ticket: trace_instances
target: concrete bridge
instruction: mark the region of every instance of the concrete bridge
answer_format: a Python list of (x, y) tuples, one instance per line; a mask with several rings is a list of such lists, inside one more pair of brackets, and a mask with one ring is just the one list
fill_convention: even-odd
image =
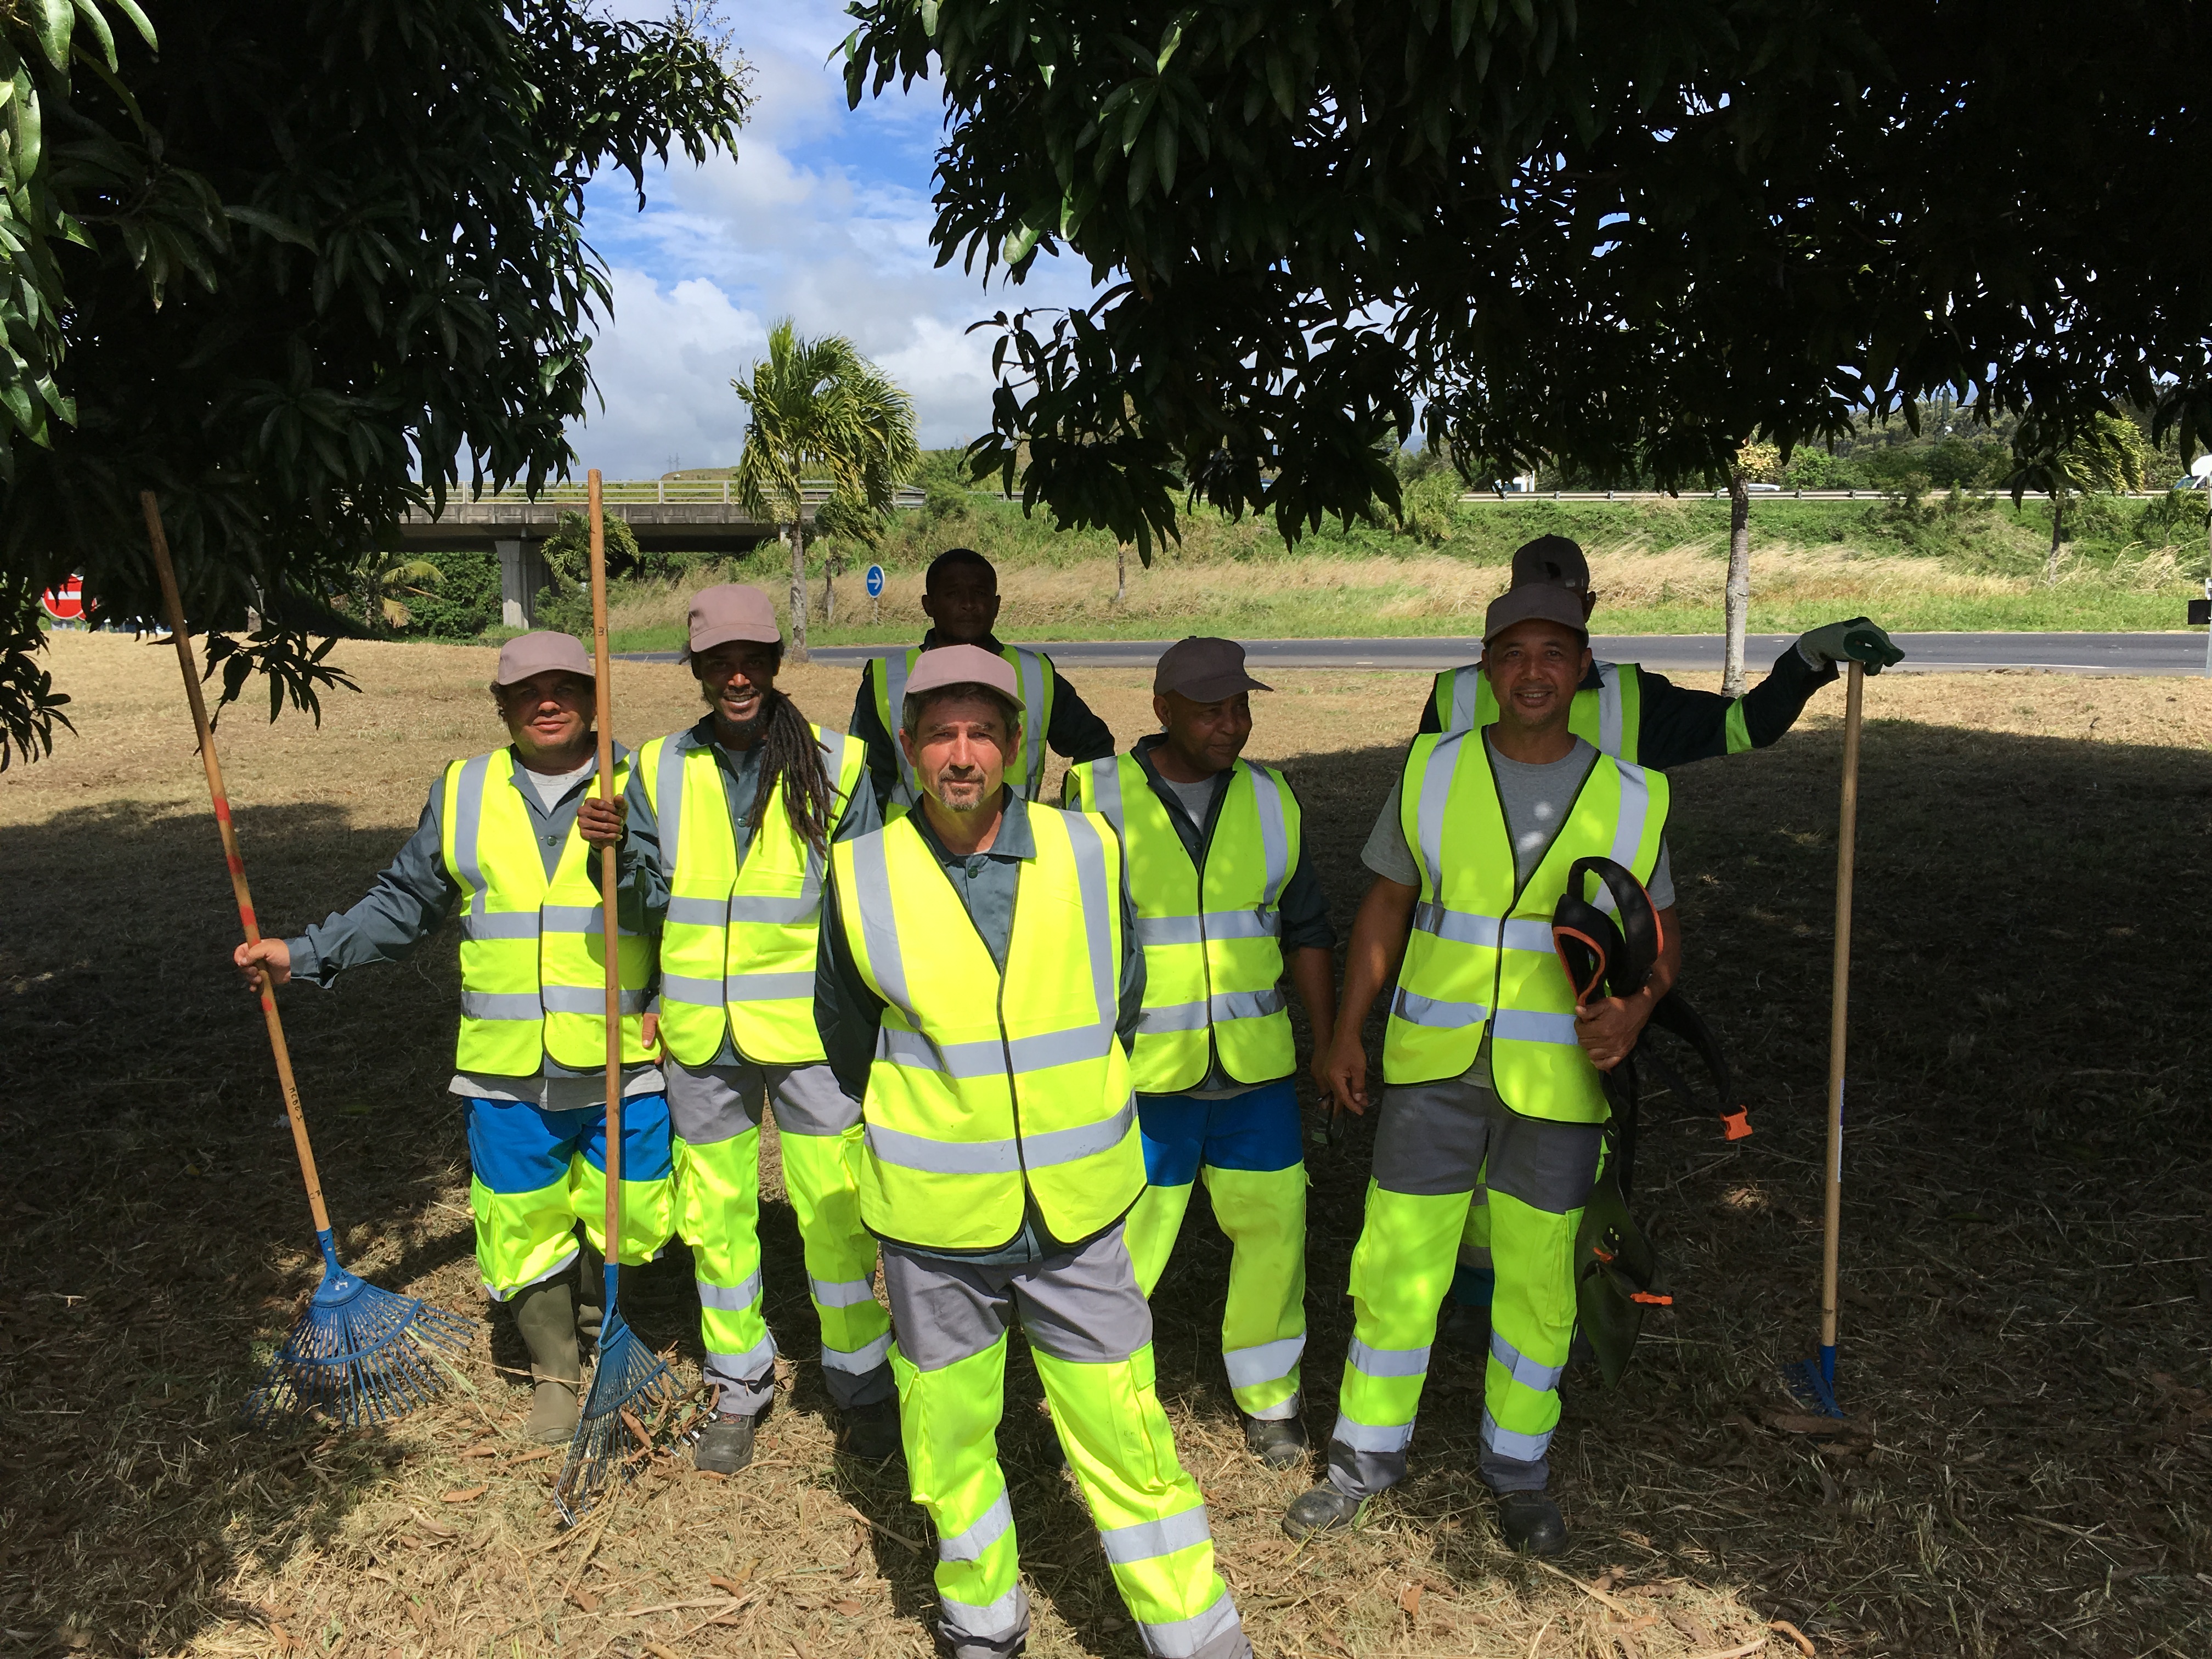
[[(498, 554), (501, 568), (502, 621), (510, 627), (527, 627), (546, 579), (539, 550), (566, 513), (583, 513), (587, 497), (584, 483), (548, 484), (533, 497), (520, 490), (486, 493), (473, 498), (450, 496), (441, 514), (410, 513), (401, 520), (401, 544), (418, 551), (490, 551)], [(736, 500), (730, 480), (603, 481), (603, 501), (608, 516), (623, 519), (644, 550), (741, 554), (777, 534), (774, 523), (751, 516)], [(803, 487), (803, 520), (811, 525), (816, 511), (834, 492), (828, 483), (810, 483)], [(896, 492), (895, 507), (909, 511), (923, 505), (924, 491), (908, 487)]]

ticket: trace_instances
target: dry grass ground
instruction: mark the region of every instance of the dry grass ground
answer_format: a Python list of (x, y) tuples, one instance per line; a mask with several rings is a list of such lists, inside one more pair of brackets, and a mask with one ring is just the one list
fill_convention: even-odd
[[(1158, 1306), (1161, 1385), (1261, 1654), (1620, 1659), (1795, 1650), (1868, 1656), (2212, 1652), (2212, 1294), (2202, 909), (2212, 815), (2212, 688), (2201, 682), (2004, 676), (1887, 678), (1870, 685), (1857, 933), (1840, 1436), (1796, 1433), (1776, 1370), (1814, 1338), (1838, 698), (1832, 691), (1776, 750), (1679, 773), (1674, 847), (1693, 996), (1724, 1031), (1759, 1133), (1731, 1147), (1708, 1117), (1662, 1106), (1649, 1116), (1638, 1185), (1677, 1295), (1618, 1392), (1574, 1375), (1557, 1454), (1581, 1587), (1499, 1550), (1473, 1471), (1480, 1370), (1440, 1359), (1415, 1443), (1414, 1474), (1348, 1543), (1294, 1550), (1276, 1522), (1306, 1474), (1268, 1475), (1243, 1458), (1214, 1347), (1226, 1249), (1199, 1203)], [(926, 1655), (929, 1550), (899, 1475), (833, 1455), (793, 1225), (769, 1169), (768, 1304), (790, 1372), (754, 1470), (724, 1483), (670, 1462), (570, 1536), (552, 1530), (544, 1460), (520, 1443), (519, 1343), (488, 1316), (459, 1388), (389, 1431), (246, 1435), (234, 1417), (255, 1366), (313, 1280), (311, 1241), (256, 1016), (224, 969), (234, 924), (168, 653), (75, 635), (53, 642), (81, 730), (52, 760), (0, 776), (8, 882), (0, 890), (0, 1139), (15, 1162), (0, 1200), (0, 1644), (7, 1653)], [(332, 1208), (353, 1262), (376, 1279), (477, 1314), (459, 1119), (445, 1100), (455, 993), (451, 941), (409, 963), (288, 996), (288, 1019)], [(411, 826), (440, 761), (491, 742), (487, 651), (349, 645), (365, 694), (332, 699), (323, 728), (234, 714), (222, 738), (262, 915), (286, 930), (351, 902)], [(1358, 896), (1357, 851), (1420, 700), (1413, 678), (1290, 675), (1262, 708), (1254, 752), (1289, 764), (1340, 924)], [(1044, 1464), (1034, 1380), (1018, 1360), (1004, 1438), (1044, 1659), (1137, 1653), (1072, 1486)], [(1328, 1423), (1350, 1319), (1342, 1293), (1368, 1155), (1364, 1131), (1314, 1160), (1310, 1415)], [(696, 1367), (688, 1265), (678, 1251), (625, 1297), (648, 1340)], [(679, 670), (624, 666), (620, 734), (634, 741), (689, 720), (693, 701)], [(1139, 676), (1077, 676), (1126, 740), (1147, 724)], [(842, 725), (851, 675), (805, 670), (787, 683), (816, 718)]]

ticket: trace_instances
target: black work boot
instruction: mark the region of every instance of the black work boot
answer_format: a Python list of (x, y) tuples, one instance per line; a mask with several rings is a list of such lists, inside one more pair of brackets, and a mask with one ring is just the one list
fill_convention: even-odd
[(894, 1396), (874, 1403), (843, 1407), (839, 1413), (838, 1438), (842, 1449), (860, 1458), (876, 1462), (884, 1462), (902, 1452), (902, 1443), (897, 1398)]
[(573, 1286), (564, 1275), (523, 1288), (509, 1298), (515, 1322), (530, 1354), (534, 1388), (532, 1403), (525, 1432), (532, 1442), (551, 1444), (565, 1443), (572, 1437), (580, 1414), (579, 1397), (582, 1387)]
[(1540, 1557), (1559, 1555), (1567, 1548), (1568, 1538), (1558, 1504), (1541, 1492), (1514, 1492), (1499, 1495), (1498, 1522), (1500, 1535), (1510, 1547), (1518, 1552)]
[(1332, 1484), (1325, 1482), (1304, 1492), (1288, 1507), (1283, 1522), (1284, 1531), (1298, 1542), (1316, 1535), (1338, 1534), (1350, 1530), (1359, 1513), (1364, 1500), (1345, 1494)]
[(735, 1474), (750, 1465), (754, 1457), (757, 1414), (730, 1415), (719, 1415), (700, 1432), (694, 1447), (694, 1465), (697, 1469), (726, 1475)]
[(1243, 1423), (1246, 1448), (1271, 1469), (1286, 1469), (1305, 1461), (1309, 1444), (1301, 1418), (1295, 1414), (1286, 1418), (1264, 1419), (1246, 1415)]

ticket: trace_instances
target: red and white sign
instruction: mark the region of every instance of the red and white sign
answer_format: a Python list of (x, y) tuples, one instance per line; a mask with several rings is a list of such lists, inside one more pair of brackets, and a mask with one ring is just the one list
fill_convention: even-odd
[(85, 613), (82, 577), (73, 575), (44, 593), (41, 598), (42, 607), (50, 617), (58, 622), (79, 622), (83, 620)]

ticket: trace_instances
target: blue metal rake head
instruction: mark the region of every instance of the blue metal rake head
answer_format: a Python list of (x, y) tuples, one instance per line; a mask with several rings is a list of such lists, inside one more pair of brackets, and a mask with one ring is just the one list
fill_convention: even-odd
[(343, 1267), (337, 1257), (330, 1229), (317, 1233), (325, 1263), (324, 1276), (310, 1304), (277, 1351), (266, 1374), (243, 1408), (249, 1421), (263, 1426), (281, 1415), (319, 1412), (344, 1426), (391, 1421), (428, 1400), (442, 1386), (434, 1349), (458, 1357), (468, 1352), (473, 1324), (424, 1301), (379, 1289)]
[(1783, 1368), (1784, 1381), (1792, 1395), (1808, 1409), (1839, 1419), (1845, 1415), (1838, 1402), (1834, 1388), (1836, 1350), (1833, 1346), (1820, 1346), (1815, 1357), (1788, 1363)]
[(592, 1382), (555, 1492), (555, 1503), (564, 1524), (574, 1525), (587, 1514), (600, 1494), (616, 1481), (627, 1485), (652, 1457), (659, 1417), (685, 1393), (665, 1363), (629, 1327), (617, 1309), (617, 1265), (610, 1260), (605, 1269), (605, 1312)]

